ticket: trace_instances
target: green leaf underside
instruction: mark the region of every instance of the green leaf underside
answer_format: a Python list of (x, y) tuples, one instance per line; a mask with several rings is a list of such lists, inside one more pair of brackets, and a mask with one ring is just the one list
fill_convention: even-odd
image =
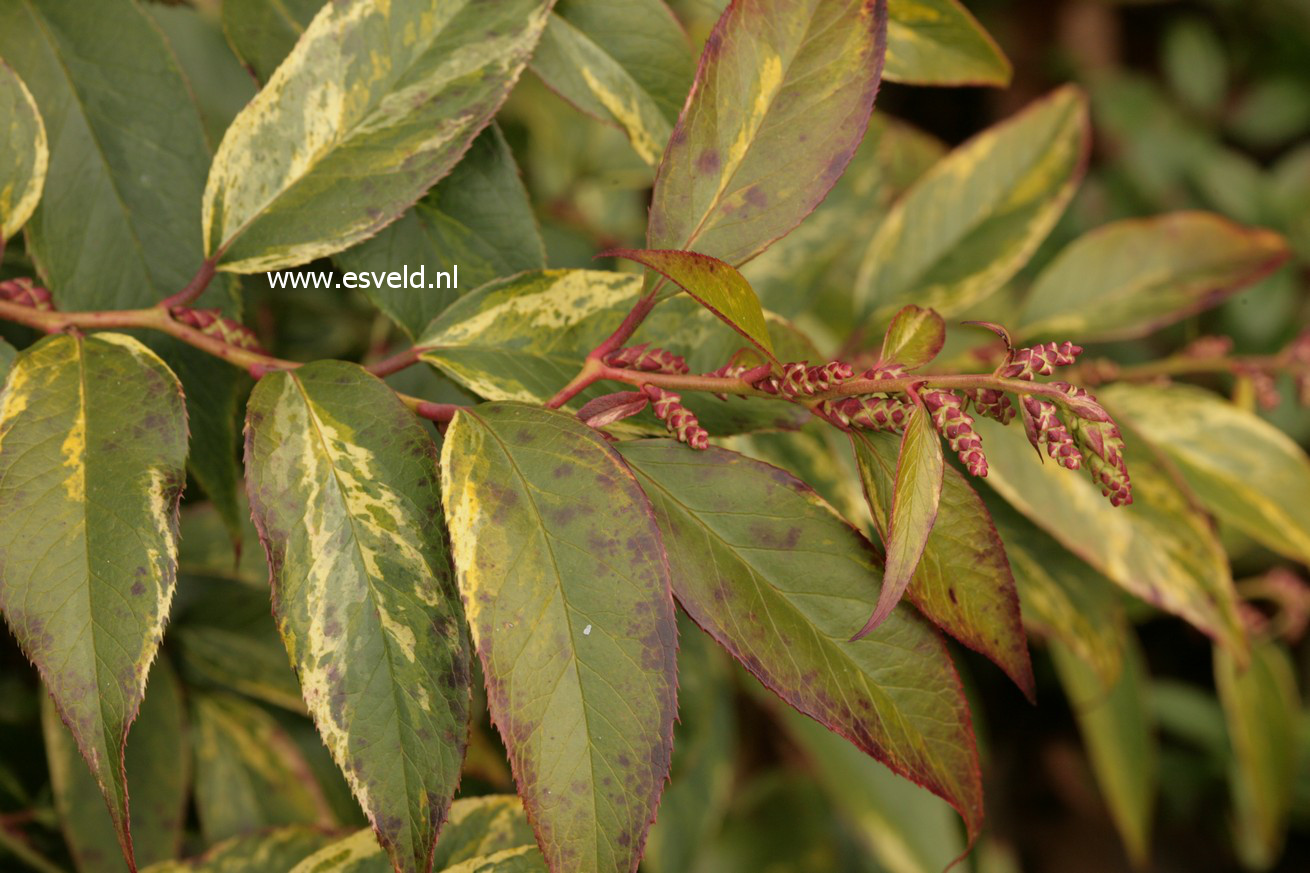
[[(179, 607), (170, 623), (169, 638), (183, 677), (191, 685), (225, 688), (298, 713), (307, 713), (300, 687), (273, 622), (269, 620), (269, 598), (264, 576), (258, 587), (233, 580), (185, 575), (185, 563), (179, 589)], [(184, 521), (183, 543), (187, 535)]]
[(247, 483), (253, 514), (268, 557), (278, 627), (321, 735), (399, 871), (424, 870), (458, 782), (467, 736), (469, 697), (469, 651), (441, 526), (436, 450), (428, 433), (385, 384), (352, 363), (320, 362), (262, 378), (251, 397), (247, 428)]
[(1096, 673), (1107, 691), (1114, 685), (1122, 667), (1122, 639), (1126, 629), (1126, 616), (1121, 604), (1122, 597), (1111, 582), (999, 499), (991, 499), (989, 507), (1013, 573), (1014, 581), (1023, 605), (1023, 625), (1046, 638), (1055, 638)]
[(1121, 384), (1101, 389), (1099, 396), (1114, 415), (1171, 460), (1196, 496), (1210, 512), (1280, 554), (1303, 563), (1310, 563), (1310, 460), (1293, 440), (1265, 420), (1207, 391), (1186, 385), (1171, 385), (1167, 388)]
[(1242, 227), (1218, 215), (1202, 212), (1181, 212), (1148, 218), (1116, 221), (1084, 235), (1064, 249), (1038, 277), (1029, 292), (1016, 334), (1025, 337), (1074, 338), (1081, 342), (1139, 337), (1214, 305), (1267, 275), (1286, 260), (1289, 251), (1283, 238), (1268, 229)]
[[(371, 282), (364, 294), (412, 338), (420, 335), (428, 323), (461, 296), (497, 278), (545, 267), (544, 250), (529, 198), (507, 143), (496, 124), (490, 124), (476, 139), (448, 176), (398, 220), (362, 243), (336, 255), (335, 260), (343, 270), (385, 274), (407, 267), (412, 271), (422, 265), (428, 284), (443, 286), (429, 289), (397, 288)], [(454, 284), (454, 266), (458, 265), (458, 288), (448, 286)], [(440, 272), (452, 273), (448, 282), (439, 278)]]
[[(578, 270), (554, 270), (526, 274), (483, 287), (459, 300), (429, 325), (417, 343), (424, 359), (473, 392), (487, 399), (545, 403), (581, 369), (588, 353), (612, 333), (639, 298), (642, 279), (631, 274)], [(677, 297), (656, 308), (632, 339), (633, 343), (648, 341), (687, 358), (691, 368), (703, 372), (720, 367), (741, 344), (740, 337), (693, 300)], [(712, 434), (797, 427), (807, 415), (803, 407), (755, 398), (725, 402), (712, 398), (688, 395), (684, 401)], [(770, 319), (772, 340), (779, 353), (789, 360), (801, 360), (814, 355), (786, 324)], [(614, 389), (606, 383), (584, 391), (571, 405), (578, 405)], [(647, 432), (664, 427), (650, 417)]]
[(952, 664), (936, 631), (906, 605), (898, 608), (871, 635), (855, 643), (847, 640), (871, 610), (879, 575), (874, 547), (799, 481), (786, 472), (718, 448), (696, 453), (677, 443), (663, 440), (619, 443), (619, 449), (652, 500), (664, 538), (676, 597), (691, 617), (783, 700), (856, 744), (860, 749), (947, 800), (961, 812), (972, 838), (982, 820), (982, 800), (976, 749), (969, 714)]
[(1250, 666), (1243, 670), (1228, 653), (1215, 649), (1215, 680), (1232, 744), (1229, 778), (1233, 797), (1236, 839), (1239, 856), (1248, 869), (1269, 869), (1280, 859), (1297, 778), (1299, 744), (1297, 735), (1300, 706), (1294, 665), (1285, 647), (1275, 641), (1254, 642)]
[(842, 173), (865, 132), (882, 69), (887, 19), (885, 0), (766, 0), (750, 5), (735, 3), (727, 8), (707, 40), (693, 89), (660, 163), (652, 199), (646, 247), (698, 251), (738, 266), (793, 229), (823, 198)]
[[(917, 609), (948, 634), (991, 659), (1031, 698), (1034, 693), (1034, 682), (1015, 584), (1005, 550), (984, 504), (963, 475), (949, 465), (945, 468), (936, 518), (906, 595)], [(898, 440), (894, 434), (851, 431), (850, 437), (869, 509), (880, 533), (885, 536), (895, 480)]]
[(885, 621), (900, 600), (915, 574), (937, 519), (942, 491), (945, 462), (941, 444), (930, 414), (922, 404), (916, 404), (900, 442), (898, 457), (895, 466), (894, 483), (886, 525), (883, 529), (885, 552), (884, 574), (878, 600), (872, 615), (855, 637), (862, 637)]
[(256, 871), (278, 871), (289, 870), (301, 860), (330, 842), (332, 837), (318, 829), (305, 826), (291, 826), (232, 838), (219, 843), (197, 858), (181, 861), (160, 862), (145, 869), (140, 873), (252, 873)]
[(562, 0), (555, 7), (530, 65), (549, 87), (584, 112), (622, 128), (642, 160), (653, 165), (659, 161), (695, 73), (695, 59), (679, 23), (662, 0), (633, 0), (620, 4), (602, 0)]
[(1124, 455), (1133, 480), (1134, 504), (1113, 508), (1084, 473), (1067, 470), (1048, 460), (1044, 464), (1027, 443), (991, 420), (979, 418), (974, 425), (988, 448), (989, 470), (988, 483), (1008, 502), (1071, 551), (1130, 593), (1184, 619), (1240, 654), (1245, 648), (1245, 635), (1236, 611), (1236, 598), (1227, 560), (1207, 519), (1195, 510), (1148, 449), (1129, 437)]
[(442, 451), (443, 493), (462, 597), (486, 678), (489, 710), (507, 746), (519, 790), (552, 871), (635, 871), (668, 772), (676, 701), (676, 627), (663, 550), (648, 501), (623, 462), (600, 436), (568, 414), (513, 404), (490, 404), (459, 412), (449, 427)]
[(296, 265), (339, 251), (376, 233), (400, 215), (451, 168), (490, 119), (518, 77), (545, 24), (549, 4), (541, 0), (514, 0), (491, 7), (470, 1), (435, 4), (429, 0), (361, 0), (352, 4), (325, 4), (265, 86), (228, 129), (214, 159), (204, 197), (203, 219), (206, 253), (220, 255), (221, 269), (249, 273)]
[(887, 53), (884, 75), (888, 80), (919, 85), (989, 85), (1003, 87), (1009, 84), (1012, 73), (1011, 64), (990, 36), (957, 0), (888, 0)]
[(884, 321), (907, 302), (930, 307), (949, 318), (994, 293), (1023, 266), (1063, 212), (1083, 172), (1090, 143), (1086, 101), (1080, 90), (1066, 86), (956, 148), (918, 180), (887, 215), (867, 248), (854, 288), (858, 312)]
[(792, 709), (776, 707), (785, 730), (815, 769), (815, 777), (840, 813), (874, 857), (891, 873), (942, 873), (967, 849), (952, 808), (942, 799), (888, 771), (845, 740)]
[(945, 325), (943, 319), (935, 311), (908, 304), (893, 317), (884, 339), (880, 355), (881, 362), (898, 364), (910, 370), (916, 369), (932, 361), (941, 350), (945, 340)]
[[(50, 149), (49, 172), (42, 201), (26, 228), (29, 249), (61, 307), (73, 309), (126, 308), (149, 305), (182, 288), (202, 263), (201, 236), (197, 221), (209, 153), (201, 121), (181, 72), (163, 36), (138, 5), (130, 0), (102, 0), (92, 17), (81, 4), (19, 0), (0, 7), (0, 55), (17, 70), (36, 99), (46, 123)], [(100, 17), (114, 21), (113, 38), (107, 38)]]
[[(511, 795), (491, 795), (457, 800), (452, 804), (449, 819), (443, 829), (434, 851), (432, 869), (441, 872), (471, 860), (511, 849), (536, 848), (535, 839), (519, 798)], [(295, 867), (293, 873), (390, 873), (392, 869), (372, 830), (363, 830), (324, 847)]]
[(236, 56), (254, 73), (260, 82), (267, 82), (291, 50), (314, 16), (324, 4), (325, 0), (223, 0), (221, 7), (222, 28)]
[(0, 608), (27, 657), (34, 662), (106, 798), (123, 851), (130, 852), (122, 745), (144, 694), (147, 671), (158, 647), (176, 580), (177, 506), (185, 476), (186, 420), (179, 383), (160, 360), (136, 341), (118, 334), (98, 334), (84, 339), (63, 335), (46, 338), (20, 354), (9, 371), (0, 403)]
[(1151, 823), (1157, 787), (1156, 744), (1146, 697), (1148, 677), (1142, 653), (1130, 630), (1124, 629), (1121, 641), (1123, 666), (1113, 686), (1107, 691), (1096, 672), (1057, 641), (1051, 641), (1050, 648), (1060, 681), (1073, 708), (1095, 777), (1135, 868), (1144, 869), (1149, 859)]
[(20, 77), (0, 59), (0, 119), (4, 119), (0, 137), (0, 244), (16, 235), (34, 211), (40, 199), (49, 159), (49, 153), (45, 127), (35, 100)]
[(667, 278), (704, 306), (718, 318), (749, 341), (772, 360), (776, 360), (762, 308), (754, 291), (742, 275), (732, 266), (714, 258), (693, 252), (649, 250), (615, 249), (610, 254), (640, 263)]
[(261, 829), (296, 824), (329, 827), (333, 822), (325, 799), (303, 756), (289, 735), (266, 710), (244, 698), (232, 694), (193, 692), (190, 696), (195, 768), (195, 805), (201, 831), (207, 842), (214, 843)]
[[(189, 772), (181, 688), (166, 660), (153, 667), (149, 689), (132, 728), (125, 758), (125, 771), (132, 790), (132, 839), (137, 863), (143, 865), (176, 857), (182, 840)], [(115, 873), (128, 870), (99, 786), (81, 758), (74, 741), (48, 697), (42, 697), (42, 725), (55, 802), (63, 832), (78, 870), (84, 873)]]

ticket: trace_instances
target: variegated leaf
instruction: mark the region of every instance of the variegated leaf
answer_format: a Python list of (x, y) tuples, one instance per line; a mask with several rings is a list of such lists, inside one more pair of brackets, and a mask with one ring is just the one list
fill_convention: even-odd
[(377, 232), (398, 217), (453, 166), (479, 131), (487, 124), (521, 72), (545, 24), (548, 0), (514, 0), (497, 4), (427, 0), (354, 0), (324, 5), (271, 79), (228, 129), (214, 159), (204, 196), (203, 221), (206, 254), (220, 259), (221, 270), (250, 273), (296, 265), (341, 250)]
[[(136, 862), (143, 865), (175, 858), (181, 847), (188, 795), (189, 759), (181, 686), (166, 659), (153, 666), (148, 691), (132, 728), (125, 756), (125, 771), (132, 790), (132, 839)], [(75, 742), (48, 697), (43, 699), (42, 726), (56, 808), (64, 834), (78, 870), (84, 873), (116, 873), (129, 870), (120, 848), (113, 824), (98, 784), (81, 759)]]
[[(474, 141), (449, 175), (402, 217), (371, 238), (333, 257), (341, 269), (380, 276), (405, 267), (412, 272), (422, 267), (431, 289), (395, 288), (371, 278), (363, 293), (411, 337), (418, 337), (427, 325), (458, 298), (495, 279), (545, 267), (544, 249), (528, 195), (511, 152), (497, 125), (489, 125)], [(437, 274), (448, 273), (448, 280)]]
[(1086, 475), (1043, 461), (1019, 435), (981, 416), (974, 424), (986, 447), (989, 463), (988, 483), (1008, 502), (1071, 551), (1125, 590), (1186, 620), (1242, 656), (1247, 642), (1237, 611), (1236, 596), (1226, 556), (1208, 520), (1195, 509), (1147, 447), (1130, 438), (1124, 455), (1133, 479), (1134, 503), (1125, 507), (1112, 507)]
[(505, 850), (465, 861), (447, 868), (445, 873), (547, 873), (548, 866), (541, 852), (534, 846)]
[[(535, 838), (524, 813), (522, 802), (515, 796), (492, 795), (458, 800), (451, 805), (449, 820), (443, 828), (433, 855), (432, 871), (444, 871), (469, 860), (511, 849), (536, 848)], [(366, 829), (324, 847), (295, 867), (293, 873), (389, 873), (392, 868), (374, 833)]]
[(886, 0), (764, 0), (729, 5), (707, 40), (693, 89), (660, 164), (653, 194), (646, 247), (698, 251), (738, 267), (799, 224), (825, 196), (843, 172), (865, 132), (882, 71), (887, 19)]
[[(888, 618), (914, 577), (937, 520), (942, 492), (945, 465), (941, 442), (928, 409), (920, 402), (914, 408), (901, 438), (893, 475), (894, 482), (889, 501), (878, 508), (886, 521), (882, 531), (885, 549), (884, 572), (878, 600), (871, 616), (854, 638), (861, 639)], [(861, 460), (857, 443), (857, 460)]]
[(49, 158), (49, 152), (43, 120), (33, 97), (20, 77), (0, 59), (0, 118), (6, 119), (0, 137), (0, 245), (17, 234), (36, 208), (43, 190)]
[(331, 837), (323, 830), (307, 826), (290, 826), (250, 835), (234, 837), (219, 843), (198, 857), (182, 861), (161, 862), (144, 869), (140, 873), (253, 873), (258, 870), (272, 873), (290, 869), (301, 860), (331, 841)]
[(628, 0), (622, 4), (606, 0), (564, 0), (556, 5), (532, 60), (532, 68), (548, 86), (584, 112), (621, 127), (637, 153), (647, 164), (657, 164), (695, 74), (695, 59), (679, 23), (662, 0)]
[(1075, 240), (1055, 257), (1033, 283), (1015, 330), (1017, 337), (1086, 341), (1130, 338), (1144, 335), (1216, 304), (1268, 275), (1288, 259), (1289, 251), (1283, 237), (1267, 229), (1242, 227), (1221, 216), (1203, 212), (1181, 212), (1144, 219), (1127, 219), (1107, 224)]
[(955, 149), (921, 177), (888, 214), (867, 248), (854, 289), (859, 313), (883, 321), (908, 302), (931, 308), (948, 318), (995, 292), (1025, 264), (1065, 209), (1085, 168), (1090, 139), (1086, 98), (1072, 85), (1059, 90)]
[[(954, 638), (993, 660), (1030, 698), (1036, 693), (1015, 583), (1006, 554), (987, 509), (964, 475), (947, 465), (935, 522), (906, 595), (918, 610)], [(867, 502), (879, 532), (887, 537), (897, 467), (898, 439), (892, 434), (854, 430), (849, 434)]]
[(518, 787), (552, 871), (635, 872), (669, 768), (675, 701), (676, 626), (662, 544), (648, 503), (628, 468), (600, 436), (565, 413), (514, 404), (488, 404), (459, 412), (448, 429), (442, 453), (443, 495), (463, 600), (486, 677), (489, 710), (508, 748)]
[(879, 580), (878, 559), (871, 544), (833, 512), (813, 491), (784, 471), (719, 448), (696, 452), (670, 440), (619, 443), (619, 449), (652, 501), (668, 555), (675, 595), (689, 615), (778, 696), (895, 770), (946, 799), (961, 813), (972, 839), (982, 821), (982, 795), (976, 748), (968, 712), (952, 662), (935, 630), (906, 606), (900, 606), (869, 636), (855, 643), (848, 639), (872, 609)]
[(275, 615), (314, 721), (398, 871), (424, 871), (458, 783), (467, 735), (469, 696), (469, 652), (440, 521), (435, 445), (426, 431), (386, 385), (353, 363), (320, 362), (263, 377), (251, 397), (247, 425), (247, 483), (252, 509), (271, 568)]
[(887, 54), (884, 74), (888, 80), (921, 85), (989, 85), (1003, 87), (1009, 84), (1012, 73), (1011, 64), (991, 37), (958, 0), (888, 0)]
[[(582, 367), (588, 353), (613, 332), (641, 295), (641, 279), (630, 274), (577, 270), (556, 270), (528, 273), (486, 286), (459, 300), (429, 325), (417, 343), (421, 357), (467, 388), (486, 399), (544, 403)], [(631, 342), (650, 342), (686, 358), (692, 368), (705, 371), (721, 367), (742, 343), (741, 338), (691, 299), (669, 300), (649, 316)], [(716, 399), (689, 395), (685, 400), (711, 434), (798, 427), (807, 414), (802, 407), (755, 398), (724, 403)], [(772, 343), (786, 360), (804, 360), (817, 354), (793, 326), (766, 314)], [(614, 390), (606, 384), (587, 389), (571, 405), (576, 406)], [(664, 428), (652, 419), (647, 427)]]
[(1208, 391), (1185, 385), (1162, 387), (1117, 384), (1100, 391), (1098, 396), (1118, 419), (1168, 457), (1209, 512), (1276, 552), (1304, 564), (1310, 563), (1310, 460), (1298, 444), (1275, 426)]
[(9, 371), (0, 400), (0, 609), (26, 655), (33, 661), (106, 798), (125, 857), (131, 858), (127, 790), (123, 768), (124, 743), (145, 691), (147, 670), (158, 648), (174, 588), (176, 574), (177, 508), (185, 478), (186, 418), (178, 380), (155, 355), (131, 337), (112, 333), (81, 337), (63, 335), (46, 338), (20, 354)]
[(916, 369), (932, 361), (942, 349), (945, 341), (945, 322), (935, 311), (910, 304), (902, 308), (892, 320), (886, 332), (879, 357), (880, 362), (899, 365), (911, 370)]
[(274, 826), (301, 824), (330, 827), (334, 824), (328, 804), (304, 757), (292, 739), (267, 710), (240, 696), (217, 692), (195, 692), (190, 695), (195, 775), (195, 808), (201, 831), (210, 844)]

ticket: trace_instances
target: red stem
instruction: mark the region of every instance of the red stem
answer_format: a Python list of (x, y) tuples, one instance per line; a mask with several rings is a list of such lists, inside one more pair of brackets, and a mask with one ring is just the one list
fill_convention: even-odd
[(157, 306), (170, 311), (173, 307), (190, 305), (201, 296), (215, 276), (216, 271), (217, 257), (205, 260), (197, 273), (182, 290), (164, 299)]
[(549, 408), (559, 408), (603, 376), (599, 374), (605, 369), (604, 358), (616, 351), (632, 336), (656, 304), (656, 289), (645, 296), (640, 298), (615, 331), (589, 354), (581, 371), (545, 405)]

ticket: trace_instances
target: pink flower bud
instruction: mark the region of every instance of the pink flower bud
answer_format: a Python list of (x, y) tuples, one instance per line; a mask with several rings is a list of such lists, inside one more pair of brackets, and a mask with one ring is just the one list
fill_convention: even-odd
[(964, 409), (964, 399), (955, 392), (928, 388), (920, 394), (925, 406), (932, 415), (936, 428), (972, 475), (986, 477), (988, 470), (987, 460), (982, 450), (981, 440), (973, 428), (973, 419)]

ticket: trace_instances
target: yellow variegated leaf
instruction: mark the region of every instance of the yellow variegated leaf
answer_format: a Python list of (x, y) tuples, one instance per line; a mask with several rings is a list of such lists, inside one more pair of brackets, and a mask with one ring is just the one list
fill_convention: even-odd
[(958, 0), (888, 0), (887, 58), (884, 74), (888, 80), (923, 85), (990, 85), (1003, 87), (1009, 84), (1012, 72), (1011, 64), (991, 37)]
[(345, 248), (373, 234), (397, 218), (452, 167), (479, 131), (487, 124), (521, 72), (545, 24), (550, 3), (545, 0), (511, 0), (493, 5), (465, 0), (356, 0), (326, 3), (266, 85), (229, 127), (214, 159), (204, 197), (203, 221), (206, 254), (219, 258), (221, 269), (249, 273), (296, 265)]
[(45, 127), (36, 103), (23, 81), (7, 64), (0, 60), (0, 247), (20, 230), (34, 211), (41, 196), (49, 158)]

